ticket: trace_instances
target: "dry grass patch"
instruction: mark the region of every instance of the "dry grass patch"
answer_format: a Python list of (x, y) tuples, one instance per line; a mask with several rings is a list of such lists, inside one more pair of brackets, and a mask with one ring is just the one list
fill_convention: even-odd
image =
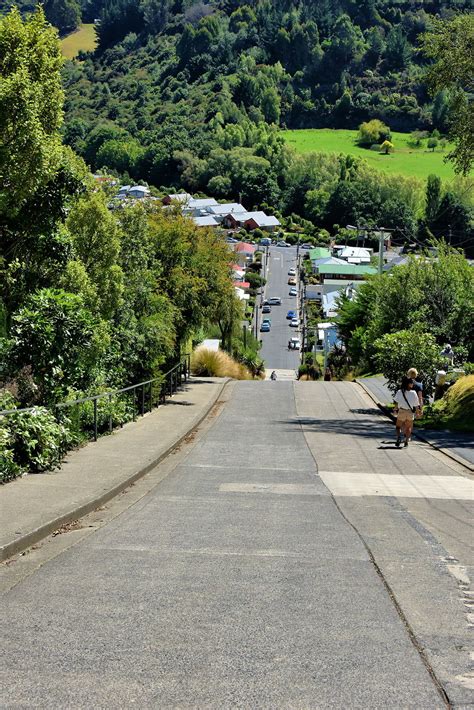
[(252, 379), (251, 373), (245, 366), (235, 360), (222, 350), (214, 351), (203, 348), (199, 348), (193, 353), (191, 363), (191, 369), (194, 375), (205, 377), (227, 377), (238, 380), (248, 380)]

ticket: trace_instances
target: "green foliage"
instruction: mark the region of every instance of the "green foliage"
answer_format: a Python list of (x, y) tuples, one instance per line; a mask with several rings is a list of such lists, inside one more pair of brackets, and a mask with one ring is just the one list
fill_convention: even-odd
[(44, 11), (49, 22), (59, 29), (61, 34), (71, 32), (77, 28), (81, 21), (81, 8), (76, 0), (46, 0), (44, 4)]
[(358, 141), (359, 144), (365, 146), (370, 146), (377, 143), (381, 143), (384, 141), (389, 141), (391, 135), (389, 127), (387, 126), (381, 121), (377, 119), (373, 119), (368, 122), (363, 123), (359, 126)]
[(436, 372), (439, 360), (439, 349), (433, 336), (429, 333), (425, 333), (413, 329), (409, 330), (403, 330), (393, 333), (388, 333), (375, 341), (375, 361), (378, 371), (382, 372), (387, 381), (389, 387), (394, 394), (400, 386), (401, 380), (410, 367), (415, 367), (418, 371), (423, 382), (424, 390), (427, 397), (432, 393)]
[(474, 17), (472, 13), (463, 13), (446, 22), (435, 18), (431, 24), (431, 29), (422, 38), (422, 49), (425, 55), (433, 61), (426, 74), (426, 78), (432, 94), (436, 96), (440, 92), (447, 91), (450, 106), (448, 119), (450, 136), (456, 145), (448, 157), (453, 162), (456, 172), (468, 174), (473, 164), (474, 156), (474, 115), (472, 109), (472, 78), (474, 74), (474, 54), (472, 50), (474, 43)]
[(43, 401), (54, 402), (65, 393), (70, 386), (82, 388), (88, 385), (93, 380), (98, 362), (107, 346), (107, 333), (103, 326), (85, 308), (80, 296), (53, 289), (43, 289), (33, 294), (25, 301), (25, 305), (13, 316), (11, 332), (12, 346), (10, 356), (13, 366), (22, 367), (26, 365), (31, 367), (34, 379), (40, 388)]
[[(16, 474), (23, 471), (30, 471), (39, 472), (57, 467), (65, 453), (71, 445), (71, 437), (67, 428), (64, 424), (59, 424), (47, 409), (39, 407), (31, 411), (8, 415), (4, 426), (3, 435), (8, 451), (17, 469)], [(15, 471), (11, 466), (10, 459), (10, 478)]]

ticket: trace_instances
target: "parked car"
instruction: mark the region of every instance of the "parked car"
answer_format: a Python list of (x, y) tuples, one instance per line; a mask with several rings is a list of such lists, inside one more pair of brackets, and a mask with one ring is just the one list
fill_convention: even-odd
[(262, 324), (266, 323), (271, 326), (271, 319), (267, 318), (266, 318), (262, 320)]
[(281, 305), (281, 298), (279, 297), (273, 297), (269, 299), (268, 302), (271, 305)]
[(271, 327), (269, 323), (263, 322), (262, 323), (260, 327), (260, 332), (270, 332)]
[(295, 277), (289, 277), (288, 280), (288, 284), (291, 285), (295, 286), (297, 282)]
[(290, 268), (288, 271), (288, 276), (295, 276), (296, 274), (296, 270), (294, 268)]
[(300, 339), (296, 337), (292, 337), (289, 341), (289, 349), (300, 350), (301, 348), (301, 343)]
[(264, 304), (262, 308), (262, 313), (271, 313), (271, 306), (268, 304)]
[(300, 322), (298, 318), (293, 318), (290, 323), (290, 327), (299, 327), (300, 323)]
[(283, 241), (278, 241), (276, 244), (277, 247), (290, 247), (290, 244), (289, 244), (282, 240)]
[(228, 237), (224, 240), (228, 243), (236, 243), (240, 240), (238, 240), (232, 237)]
[(296, 311), (292, 310), (289, 310), (287, 313), (287, 314), (286, 318), (290, 320), (296, 318), (297, 316), (297, 315)]
[(294, 287), (292, 287), (289, 291), (289, 295), (292, 296), (297, 296), (297, 289)]
[(313, 248), (312, 244), (304, 243), (300, 245), (300, 248), (303, 249), (308, 250)]
[(264, 246), (269, 246), (273, 243), (272, 242), (271, 238), (265, 237), (261, 239), (260, 240), (260, 244)]

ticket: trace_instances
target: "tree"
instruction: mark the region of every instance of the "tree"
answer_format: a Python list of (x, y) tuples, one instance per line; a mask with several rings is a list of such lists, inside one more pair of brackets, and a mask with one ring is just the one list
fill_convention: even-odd
[(435, 95), (444, 90), (448, 91), (450, 100), (449, 121), (449, 133), (456, 146), (447, 157), (453, 162), (456, 172), (467, 175), (471, 169), (474, 159), (474, 112), (472, 108), (472, 97), (474, 93), (474, 54), (472, 50), (474, 43), (474, 14), (465, 13), (457, 16), (448, 22), (437, 19), (432, 20), (432, 30), (422, 36), (422, 48), (425, 55), (433, 61), (425, 77), (431, 93)]
[(433, 335), (413, 330), (402, 330), (395, 333), (387, 334), (374, 342), (376, 352), (375, 359), (378, 369), (385, 377), (391, 391), (395, 393), (400, 386), (401, 379), (410, 367), (414, 367), (419, 371), (424, 387), (424, 392), (428, 397), (432, 392), (439, 359), (439, 346), (437, 346)]
[(70, 387), (82, 389), (89, 385), (97, 374), (96, 369), (107, 346), (108, 340), (106, 328), (85, 308), (81, 297), (61, 290), (43, 289), (30, 296), (23, 307), (13, 316), (11, 333), (12, 347), (10, 356), (13, 367), (21, 368), (27, 365), (31, 367), (33, 379), (40, 389), (42, 400), (46, 402), (56, 402), (65, 395)]
[(429, 175), (427, 179), (426, 194), (426, 203), (425, 216), (428, 227), (432, 224), (438, 214), (441, 198), (441, 179), (436, 175)]
[(432, 136), (428, 139), (427, 143), (427, 147), (432, 150), (433, 153), (435, 149), (438, 145), (438, 140), (436, 137)]
[(398, 26), (391, 29), (387, 36), (385, 54), (385, 58), (389, 68), (396, 69), (404, 69), (409, 64), (411, 57), (411, 49), (408, 41), (400, 26)]
[(44, 4), (44, 10), (48, 21), (56, 27), (62, 35), (74, 30), (81, 24), (81, 9), (76, 0), (47, 0)]
[(28, 200), (51, 180), (60, 167), (63, 155), (59, 131), (62, 121), (63, 95), (60, 72), (63, 60), (55, 31), (48, 25), (43, 10), (39, 9), (23, 21), (18, 10), (14, 8), (10, 13), (0, 19), (0, 63), (2, 78), (0, 85), (0, 219), (17, 213)]
[(385, 140), (390, 140), (391, 135), (390, 128), (378, 119), (373, 119), (368, 122), (365, 122), (360, 125), (357, 140), (358, 143), (363, 146), (370, 146), (381, 142)]
[(382, 143), (381, 148), (381, 152), (387, 155), (390, 153), (394, 151), (394, 145), (388, 140), (386, 140)]

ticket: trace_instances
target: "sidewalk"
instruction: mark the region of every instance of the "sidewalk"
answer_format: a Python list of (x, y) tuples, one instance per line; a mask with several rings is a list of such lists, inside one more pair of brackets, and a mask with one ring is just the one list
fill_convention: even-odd
[[(443, 430), (417, 429), (416, 426), (412, 434), (433, 446), (468, 468), (474, 472), (474, 436), (466, 433)], [(363, 388), (376, 404), (383, 408), (392, 401), (392, 395), (383, 377), (374, 377), (370, 378), (357, 379), (356, 382), (363, 387)]]
[(25, 476), (0, 487), (0, 561), (20, 552), (65, 524), (85, 515), (112, 498), (123, 489), (155, 467), (174, 448), (205, 418), (219, 398), (227, 380), (214, 378), (191, 378), (186, 386), (163, 406), (107, 436), (78, 450), (70, 452), (59, 470)]

